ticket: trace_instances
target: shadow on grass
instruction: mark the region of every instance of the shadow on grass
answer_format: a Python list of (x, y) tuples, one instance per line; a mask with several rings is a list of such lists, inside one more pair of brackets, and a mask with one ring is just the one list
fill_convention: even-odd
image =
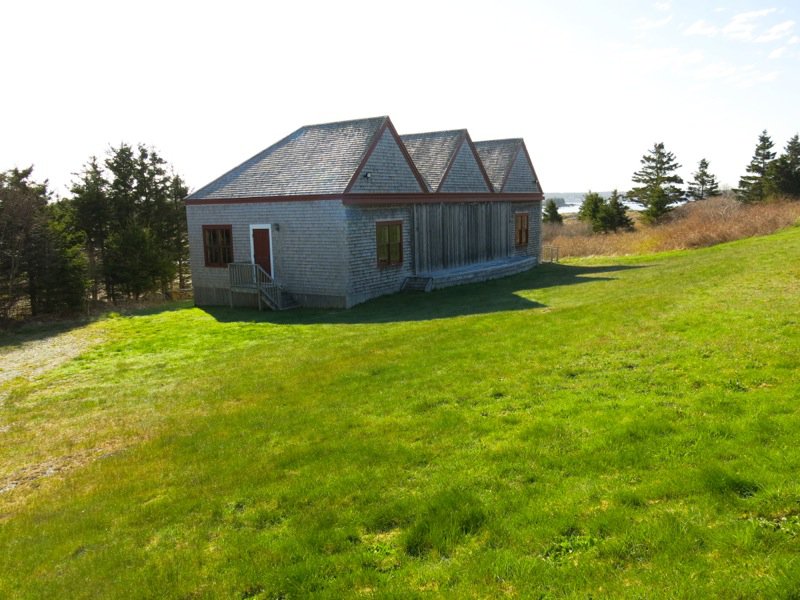
[(400, 293), (375, 299), (347, 310), (335, 309), (297, 309), (279, 312), (265, 311), (260, 313), (253, 309), (232, 309), (228, 307), (202, 307), (203, 310), (220, 322), (266, 322), (276, 324), (360, 324), (431, 320), (489, 313), (544, 308), (543, 304), (521, 297), (518, 292), (614, 279), (603, 274), (642, 267), (636, 266), (576, 266), (557, 264), (544, 264), (521, 274), (485, 282), (452, 287), (427, 293), (418, 292)]
[(192, 302), (183, 300), (165, 303), (139, 308), (127, 308), (111, 306), (101, 313), (88, 316), (78, 316), (48, 320), (34, 320), (13, 325), (7, 329), (0, 329), (0, 349), (18, 346), (31, 342), (42, 340), (83, 327), (95, 321), (115, 315), (127, 316), (142, 316), (182, 310), (193, 306)]

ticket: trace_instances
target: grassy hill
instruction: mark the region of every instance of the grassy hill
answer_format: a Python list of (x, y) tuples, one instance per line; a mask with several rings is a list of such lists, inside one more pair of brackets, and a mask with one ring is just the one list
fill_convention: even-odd
[[(426, 294), (396, 295), (345, 311), (296, 311), (279, 314), (176, 306), (170, 310), (104, 320), (65, 334), (86, 342), (84, 353), (30, 379), (18, 377), (0, 386), (0, 597), (296, 598), (311, 595), (385, 597), (699, 597), (795, 597), (800, 591), (800, 260), (800, 227), (776, 234), (697, 251), (543, 266), (518, 277)], [(19, 339), (6, 337), (3, 352), (12, 352)]]

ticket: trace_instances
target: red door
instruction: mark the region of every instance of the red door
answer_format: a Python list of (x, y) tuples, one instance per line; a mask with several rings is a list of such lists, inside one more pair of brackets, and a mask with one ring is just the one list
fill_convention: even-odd
[(271, 249), (270, 230), (265, 228), (252, 229), (252, 237), (254, 262), (262, 267), (268, 274), (272, 275), (271, 262)]

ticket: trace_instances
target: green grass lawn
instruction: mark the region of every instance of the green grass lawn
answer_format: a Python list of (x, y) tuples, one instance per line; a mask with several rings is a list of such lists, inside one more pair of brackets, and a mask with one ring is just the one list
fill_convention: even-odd
[(300, 310), (278, 313), (189, 307), (110, 318), (86, 326), (86, 333), (100, 340), (83, 354), (41, 375), (0, 384), (0, 487), (17, 484), (0, 495), (0, 597), (85, 598), (112, 597), (156, 598), (449, 597), (798, 597), (800, 588), (800, 227), (782, 233), (697, 251), (547, 265), (504, 280), (429, 293), (390, 296), (347, 311)]

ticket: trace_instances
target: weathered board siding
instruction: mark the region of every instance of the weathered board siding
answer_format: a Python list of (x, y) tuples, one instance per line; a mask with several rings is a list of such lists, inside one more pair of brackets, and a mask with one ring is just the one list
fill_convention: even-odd
[(345, 258), (347, 253), (345, 235), (346, 226), (343, 206), (340, 200), (319, 201), (262, 203), (227, 203), (203, 205), (187, 205), (187, 218), (190, 243), (190, 260), (196, 305), (214, 305), (227, 304), (230, 300), (228, 272), (226, 268), (205, 267), (202, 233), (202, 225), (232, 225), (234, 262), (250, 262), (250, 225), (271, 224), (274, 277), (304, 305), (346, 307), (348, 270)]
[(444, 203), (414, 206), (414, 265), (416, 273), (422, 274), (479, 262), (483, 262), (511, 255), (513, 246), (513, 213), (510, 220), (511, 202), (485, 202), (481, 203)]
[[(413, 256), (411, 224), (411, 206), (403, 206), (372, 208), (350, 207), (346, 208), (348, 254), (345, 259), (349, 261), (349, 280), (347, 305), (351, 306), (375, 297), (399, 291), (406, 278), (413, 275)], [(379, 267), (377, 263), (376, 224), (381, 221), (402, 221), (402, 234), (403, 260), (401, 265)]]
[[(422, 191), (419, 183), (390, 130), (386, 129), (374, 149), (367, 162), (359, 173), (351, 191), (355, 193), (384, 193), (388, 192), (399, 193), (414, 193)], [(364, 176), (369, 172), (369, 178)]]

